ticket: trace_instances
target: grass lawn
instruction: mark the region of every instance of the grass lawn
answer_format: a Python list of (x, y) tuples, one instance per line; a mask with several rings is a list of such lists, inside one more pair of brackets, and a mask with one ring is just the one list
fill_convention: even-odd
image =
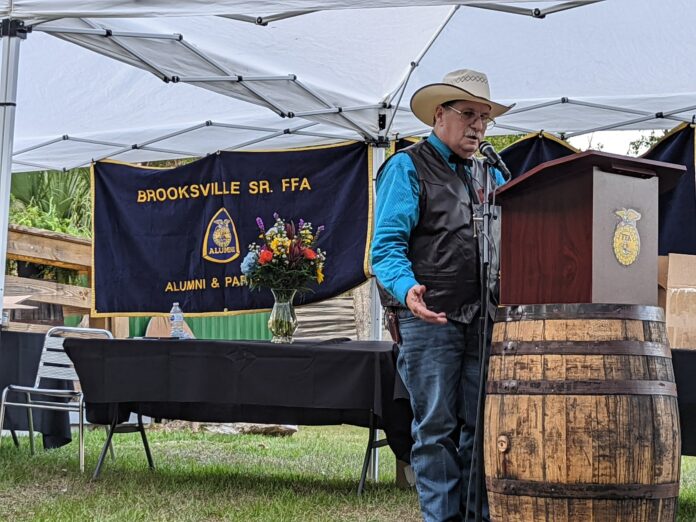
[[(89, 480), (105, 435), (101, 430), (87, 432), (87, 473), (79, 474), (76, 443), (30, 457), (26, 438), (21, 439), (22, 447), (18, 452), (7, 436), (0, 450), (0, 520), (15, 521), (172, 521), (228, 520), (241, 521), (364, 521), (415, 522), (420, 520), (415, 492), (397, 489), (394, 484), (394, 457), (387, 448), (380, 451), (380, 484), (368, 483), (362, 498), (355, 495), (368, 430), (346, 426), (303, 427), (296, 435), (283, 438), (247, 435), (220, 435), (206, 433), (150, 431), (149, 438), (157, 468), (153, 473), (148, 469), (138, 434), (116, 435), (117, 461), (107, 460), (99, 481)], [(679, 522), (696, 521), (696, 458), (683, 458)]]
[(412, 491), (398, 489), (394, 484), (394, 457), (387, 448), (380, 450), (380, 483), (367, 483), (363, 497), (357, 497), (356, 492), (368, 430), (349, 426), (303, 427), (291, 437), (195, 433), (185, 430), (167, 433), (157, 430), (147, 432), (157, 470), (149, 472), (139, 434), (115, 434), (116, 462), (107, 459), (97, 482), (90, 481), (105, 435), (103, 430), (88, 431), (86, 435), (86, 474), (79, 473), (76, 441), (58, 450), (40, 451), (32, 458), (29, 454), (27, 437), (22, 438), (19, 452), (6, 436), (0, 449), (0, 520), (15, 521), (172, 521), (228, 520), (241, 521), (420, 521), (416, 494)]

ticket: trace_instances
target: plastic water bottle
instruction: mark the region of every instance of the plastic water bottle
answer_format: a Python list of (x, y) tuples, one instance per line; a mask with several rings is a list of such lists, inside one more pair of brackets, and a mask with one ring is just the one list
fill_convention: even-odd
[(184, 316), (178, 302), (174, 302), (171, 310), (169, 318), (170, 322), (170, 336), (174, 338), (186, 338), (186, 334), (184, 330)]

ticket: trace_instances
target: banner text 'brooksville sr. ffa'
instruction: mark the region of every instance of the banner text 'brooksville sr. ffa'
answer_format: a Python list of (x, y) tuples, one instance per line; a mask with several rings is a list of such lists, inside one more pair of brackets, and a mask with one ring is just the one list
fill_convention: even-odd
[(113, 162), (98, 162), (93, 167), (94, 208), (93, 267), (93, 314), (98, 316), (166, 314), (177, 301), (186, 314), (201, 315), (268, 309), (274, 303), (269, 290), (251, 291), (239, 267), (249, 244), (258, 240), (257, 217), (272, 225), (274, 212), (288, 221), (304, 220), (325, 228), (317, 246), (327, 252), (324, 282), (296, 300), (298, 304), (314, 302), (341, 294), (366, 280), (372, 212), (372, 190), (368, 147), (362, 143), (329, 147), (277, 152), (222, 152), (180, 167), (169, 169), (148, 168)]

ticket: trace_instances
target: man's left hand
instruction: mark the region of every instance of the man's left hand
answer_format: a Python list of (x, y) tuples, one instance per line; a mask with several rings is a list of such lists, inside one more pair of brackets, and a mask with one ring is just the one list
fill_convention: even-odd
[(433, 324), (446, 324), (447, 322), (446, 314), (443, 312), (436, 313), (428, 309), (425, 303), (424, 298), (426, 291), (426, 286), (416, 284), (409, 289), (406, 298), (406, 304), (413, 314), (420, 319)]

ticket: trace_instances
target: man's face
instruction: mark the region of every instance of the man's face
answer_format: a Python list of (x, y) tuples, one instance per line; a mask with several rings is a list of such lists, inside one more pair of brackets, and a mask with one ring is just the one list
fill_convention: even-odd
[(490, 106), (477, 102), (460, 100), (448, 103), (447, 106), (441, 105), (436, 108), (434, 130), (436, 135), (457, 155), (465, 159), (473, 156), (484, 137), (486, 126), (485, 121), (490, 114)]

